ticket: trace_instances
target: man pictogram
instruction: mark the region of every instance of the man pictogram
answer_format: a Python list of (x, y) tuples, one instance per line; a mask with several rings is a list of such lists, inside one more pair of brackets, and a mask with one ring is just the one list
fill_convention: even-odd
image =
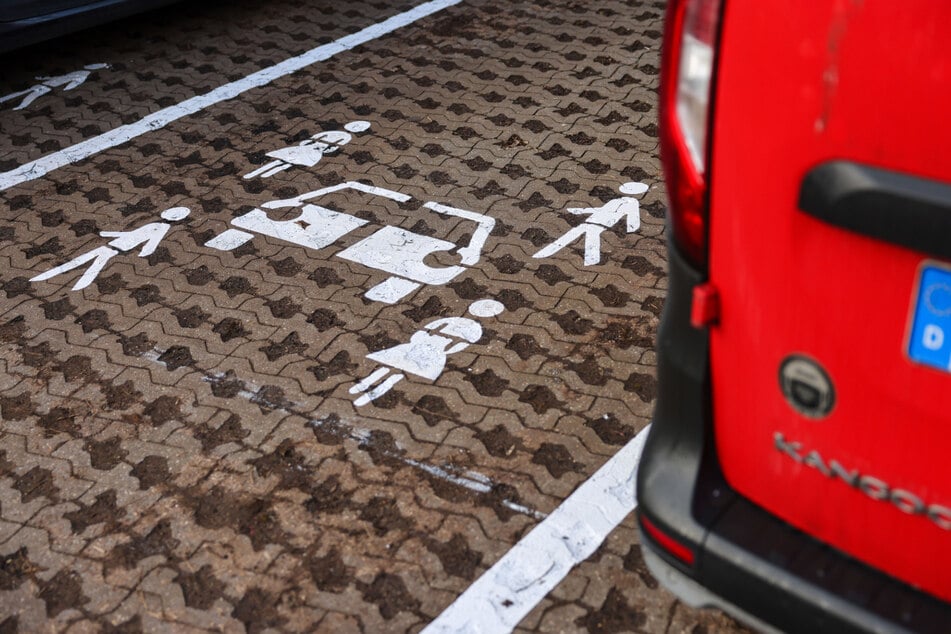
[(84, 83), (91, 73), (91, 71), (109, 68), (108, 64), (97, 63), (86, 65), (83, 70), (54, 77), (40, 76), (35, 78), (41, 82), (28, 89), (0, 97), (0, 103), (2, 103), (23, 97), (21, 103), (13, 109), (18, 110), (25, 108), (38, 98), (50, 92), (55, 88), (62, 87), (64, 91), (69, 91)]
[(584, 236), (584, 265), (588, 266), (600, 263), (600, 235), (605, 229), (611, 228), (626, 217), (626, 231), (631, 234), (640, 228), (639, 201), (633, 196), (645, 193), (650, 187), (642, 183), (629, 182), (620, 186), (619, 191), (627, 196), (612, 200), (600, 207), (588, 208), (568, 208), (569, 212), (576, 215), (589, 215), (584, 223), (573, 228), (553, 243), (545, 247), (535, 254), (534, 258), (550, 257), (580, 237)]
[(100, 231), (100, 236), (113, 239), (106, 246), (98, 247), (46, 272), (31, 278), (31, 282), (46, 280), (73, 270), (91, 262), (88, 268), (72, 288), (73, 291), (82, 290), (90, 285), (113, 257), (119, 253), (131, 251), (143, 244), (138, 257), (148, 257), (153, 253), (170, 228), (170, 222), (180, 221), (190, 214), (190, 209), (183, 207), (174, 207), (161, 212), (161, 218), (169, 222), (152, 222), (130, 231)]

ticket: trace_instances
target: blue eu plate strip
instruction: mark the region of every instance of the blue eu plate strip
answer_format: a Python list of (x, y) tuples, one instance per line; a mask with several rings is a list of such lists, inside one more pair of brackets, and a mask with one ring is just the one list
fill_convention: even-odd
[(912, 328), (908, 344), (908, 355), (914, 361), (951, 372), (951, 271), (934, 266), (925, 266), (921, 269), (917, 297), (915, 301)]

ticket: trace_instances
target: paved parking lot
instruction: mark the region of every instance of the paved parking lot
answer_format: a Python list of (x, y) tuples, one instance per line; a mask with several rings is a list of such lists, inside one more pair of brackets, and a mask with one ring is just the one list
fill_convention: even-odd
[[(435, 619), (648, 424), (655, 395), (653, 341), (665, 295), (664, 192), (657, 155), (656, 94), (663, 2), (545, 0), (448, 2), (422, 17), (410, 12), (423, 1), (274, 0), (183, 4), (0, 57), (0, 131), (0, 601), (0, 631), (419, 631)], [(517, 622), (519, 632), (713, 632), (742, 630), (723, 615), (691, 611), (661, 589), (643, 565), (631, 516)], [(466, 620), (446, 612), (452, 627), (464, 632)], [(298, 59), (296, 73), (280, 64)]]

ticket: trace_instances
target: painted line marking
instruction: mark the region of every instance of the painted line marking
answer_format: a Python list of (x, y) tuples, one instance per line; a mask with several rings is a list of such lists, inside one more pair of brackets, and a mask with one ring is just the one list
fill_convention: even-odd
[(467, 634), (511, 632), (532, 609), (545, 598), (574, 567), (588, 558), (637, 505), (635, 483), (638, 463), (649, 429), (649, 424), (594, 474), (577, 488), (565, 501), (523, 538), (423, 630), (423, 634), (463, 633)]
[(31, 180), (37, 179), (56, 169), (85, 159), (104, 150), (117, 146), (149, 132), (160, 129), (177, 120), (200, 111), (212, 105), (236, 97), (249, 90), (266, 85), (275, 80), (390, 33), (451, 6), (458, 4), (462, 0), (431, 0), (412, 9), (329, 43), (315, 48), (299, 56), (294, 57), (217, 88), (205, 94), (193, 97), (173, 106), (155, 112), (134, 123), (121, 126), (95, 137), (27, 163), (17, 168), (0, 174), (0, 191)]

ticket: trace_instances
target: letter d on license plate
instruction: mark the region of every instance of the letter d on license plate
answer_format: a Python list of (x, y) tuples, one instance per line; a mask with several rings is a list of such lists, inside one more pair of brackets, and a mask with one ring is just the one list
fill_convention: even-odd
[(908, 354), (911, 360), (947, 371), (951, 371), (951, 271), (932, 265), (925, 265), (920, 269), (917, 296), (914, 300), (913, 320), (908, 345)]

